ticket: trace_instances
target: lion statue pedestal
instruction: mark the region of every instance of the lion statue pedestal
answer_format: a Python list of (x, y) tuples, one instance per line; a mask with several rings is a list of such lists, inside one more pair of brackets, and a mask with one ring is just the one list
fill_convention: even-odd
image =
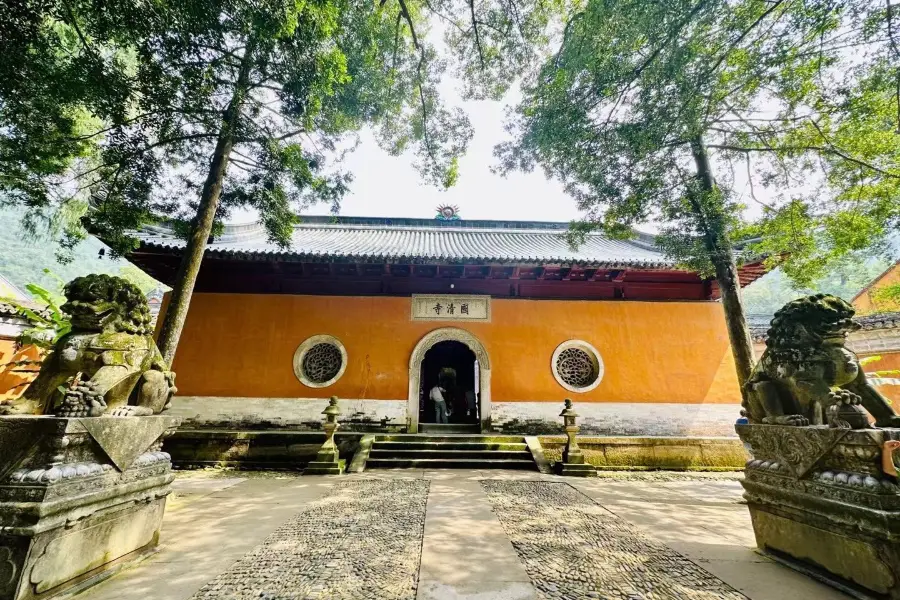
[(174, 375), (166, 366), (152, 338), (147, 302), (136, 287), (117, 277), (94, 275), (73, 280), (66, 287), (67, 302), (62, 308), (72, 319), (72, 332), (62, 338), (43, 364), (40, 374), (21, 399), (0, 407), (0, 430), (0, 600), (32, 600), (80, 590), (102, 579), (106, 572), (155, 549), (173, 476), (170, 456), (162, 450), (162, 442), (180, 423), (180, 418), (161, 415), (175, 392)]
[(759, 549), (776, 559), (845, 591), (867, 591), (874, 597), (900, 599), (900, 487), (882, 465), (885, 444), (900, 437), (900, 429), (842, 429), (820, 426), (736, 425), (740, 438), (752, 448), (753, 459), (747, 463), (743, 485)]
[(900, 445), (898, 418), (890, 404), (866, 380), (856, 356), (843, 346), (847, 332), (854, 328), (852, 306), (833, 296), (817, 295), (793, 301), (776, 313), (769, 331), (766, 350), (745, 388), (745, 412), (749, 424), (735, 425), (739, 437), (751, 449), (752, 459), (747, 463), (743, 485), (759, 548), (774, 558), (860, 598), (900, 599), (900, 492), (892, 454)]

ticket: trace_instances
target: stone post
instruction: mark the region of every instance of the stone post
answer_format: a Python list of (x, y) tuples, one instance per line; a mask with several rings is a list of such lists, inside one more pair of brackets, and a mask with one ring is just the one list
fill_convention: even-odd
[(577, 444), (576, 435), (579, 429), (576, 423), (577, 413), (573, 410), (571, 399), (566, 398), (565, 403), (565, 408), (560, 414), (563, 420), (567, 438), (566, 446), (562, 456), (562, 461), (556, 464), (559, 475), (571, 476), (590, 477), (596, 476), (596, 469), (591, 465), (585, 463), (584, 456)]
[(341, 413), (338, 407), (338, 400), (337, 396), (331, 396), (328, 405), (322, 413), (326, 417), (323, 427), (326, 433), (326, 439), (316, 456), (316, 460), (311, 462), (304, 471), (304, 475), (319, 474), (343, 474), (345, 467), (345, 460), (340, 459), (338, 449), (334, 440), (335, 432), (339, 426), (336, 419)]

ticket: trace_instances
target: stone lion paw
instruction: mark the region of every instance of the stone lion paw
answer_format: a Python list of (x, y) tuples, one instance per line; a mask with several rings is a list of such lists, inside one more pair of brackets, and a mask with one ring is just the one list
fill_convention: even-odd
[(840, 389), (830, 392), (829, 396), (830, 404), (860, 405), (862, 402), (861, 396), (855, 393), (845, 389)]
[(808, 426), (810, 422), (808, 418), (798, 414), (792, 415), (784, 415), (773, 417), (767, 417), (763, 419), (763, 423), (770, 424), (792, 426)]
[(58, 417), (76, 418), (101, 416), (106, 410), (107, 406), (103, 395), (97, 388), (95, 382), (89, 381), (78, 383), (68, 389), (60, 405), (55, 412)]
[(152, 409), (145, 407), (130, 405), (126, 405), (117, 407), (109, 411), (105, 416), (112, 417), (126, 417), (145, 416), (152, 415), (153, 413)]

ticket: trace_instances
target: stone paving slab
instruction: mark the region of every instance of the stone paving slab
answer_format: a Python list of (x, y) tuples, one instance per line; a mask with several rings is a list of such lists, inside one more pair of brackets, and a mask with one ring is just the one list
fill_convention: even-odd
[(602, 600), (746, 600), (745, 596), (678, 553), (649, 537), (635, 526), (609, 512), (567, 483), (544, 481), (503, 481), (485, 480), (482, 484), (506, 533), (519, 555), (535, 587), (548, 599), (588, 598)]
[(259, 546), (193, 595), (192, 600), (291, 600), (336, 599), (415, 600), (429, 482), (422, 480), (360, 480), (339, 482), (323, 497), (312, 502), (302, 511), (281, 526)]
[(528, 576), (492, 509), (479, 481), (464, 475), (453, 481), (442, 480), (432, 481), (428, 501), (417, 600), (538, 600)]

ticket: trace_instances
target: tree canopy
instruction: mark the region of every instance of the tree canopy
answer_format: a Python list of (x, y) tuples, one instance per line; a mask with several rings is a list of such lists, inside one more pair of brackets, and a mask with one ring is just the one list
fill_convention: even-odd
[[(69, 243), (77, 242), (89, 229), (122, 254), (136, 247), (130, 231), (163, 218), (174, 220), (188, 243), (161, 337), (164, 354), (171, 360), (207, 239), (234, 207), (256, 208), (272, 242), (288, 245), (299, 204), (322, 201), (338, 204), (352, 177), (339, 170), (339, 158), (351, 145), (348, 135), (367, 125), (376, 126), (381, 144), (395, 154), (413, 150), (417, 167), (428, 182), (450, 187), (458, 176), (457, 162), (473, 133), (464, 112), (444, 106), (437, 89), (443, 73), (452, 68), (462, 79), (467, 97), (498, 97), (533, 57), (542, 40), (553, 5), (539, 0), (381, 0), (372, 3), (347, 0), (184, 0), (147, 3), (134, 0), (29, 0), (2, 3), (0, 41), (5, 51), (0, 63), (0, 187), (6, 202), (23, 204), (36, 213), (51, 214), (62, 206), (77, 207), (67, 229)], [(433, 21), (440, 21), (449, 51), (443, 56), (426, 32)]]
[[(562, 180), (588, 217), (573, 227), (573, 243), (587, 230), (599, 228), (614, 236), (630, 236), (632, 227), (649, 221), (660, 226), (659, 244), (682, 263), (717, 278), (721, 290), (740, 379), (748, 375), (753, 359), (735, 272), (734, 240), (754, 235), (760, 242), (755, 250), (770, 253), (771, 262), (789, 259), (799, 268), (786, 267), (792, 276), (816, 276), (813, 268), (882, 238), (892, 221), (890, 198), (895, 200), (898, 148), (896, 89), (896, 62), (884, 9), (866, 0), (674, 0), (662, 3), (642, 0), (589, 0), (572, 11), (561, 34), (558, 51), (526, 79), (523, 101), (512, 112), (508, 127), (515, 139), (498, 147), (502, 170), (542, 168)], [(752, 229), (742, 222), (744, 200), (734, 192), (737, 169), (746, 169), (750, 180), (773, 189), (768, 198), (750, 197), (762, 205), (764, 219)], [(853, 221), (870, 216), (869, 227), (854, 237)], [(808, 186), (812, 169), (823, 174), (823, 184), (814, 190)]]

